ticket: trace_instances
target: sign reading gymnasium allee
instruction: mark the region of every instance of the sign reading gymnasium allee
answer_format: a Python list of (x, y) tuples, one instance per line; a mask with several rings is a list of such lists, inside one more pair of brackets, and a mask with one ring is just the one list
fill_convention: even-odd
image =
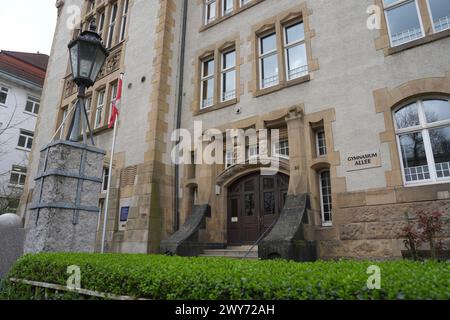
[(380, 150), (371, 151), (351, 154), (347, 155), (347, 171), (354, 171), (373, 168), (380, 167), (382, 166), (381, 159)]

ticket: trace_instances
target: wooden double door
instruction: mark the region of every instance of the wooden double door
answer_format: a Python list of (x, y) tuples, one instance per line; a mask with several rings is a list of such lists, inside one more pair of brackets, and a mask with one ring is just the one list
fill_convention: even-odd
[(259, 174), (250, 175), (239, 180), (229, 187), (228, 192), (228, 245), (245, 245), (254, 244), (273, 223), (279, 216), (284, 206), (287, 195), (289, 183), (289, 177), (280, 173), (272, 176), (263, 176)]

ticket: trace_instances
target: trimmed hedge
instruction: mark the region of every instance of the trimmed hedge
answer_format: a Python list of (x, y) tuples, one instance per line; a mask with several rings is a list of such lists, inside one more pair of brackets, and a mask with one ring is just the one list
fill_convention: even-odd
[[(299, 263), (283, 261), (252, 261), (217, 258), (187, 258), (152, 255), (100, 254), (74, 254), (59, 253), (49, 254), (28, 255), (21, 258), (11, 270), (9, 277), (56, 284), (65, 285), (68, 277), (67, 266), (76, 265), (81, 268), (81, 286), (86, 289), (112, 294), (160, 300), (218, 300), (325, 299), (450, 299), (450, 263), (430, 261), (425, 262), (399, 261), (376, 262), (364, 261), (320, 261), (312, 263)], [(4, 298), (13, 299), (42, 299), (42, 294), (32, 295), (29, 286), (6, 282), (4, 289)], [(381, 290), (369, 290), (366, 285), (368, 277), (367, 269), (371, 264), (381, 267)], [(50, 297), (54, 299), (65, 299), (83, 298), (72, 294)]]

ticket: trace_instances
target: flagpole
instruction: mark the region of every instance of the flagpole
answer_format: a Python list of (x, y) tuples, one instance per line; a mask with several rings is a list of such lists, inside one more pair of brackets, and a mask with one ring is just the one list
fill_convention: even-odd
[[(102, 237), (101, 252), (103, 255), (105, 251), (106, 231), (108, 217), (108, 213), (110, 196), (111, 183), (113, 172), (113, 158), (115, 150), (116, 139), (118, 120), (118, 114), (114, 121), (114, 127), (112, 144), (110, 158), (109, 171), (107, 187), (107, 192), (104, 207), (104, 220), (103, 224)], [(123, 78), (123, 72), (120, 76), (120, 80), (122, 84)], [(121, 91), (120, 93), (120, 99), (121, 97)], [(119, 94), (119, 90), (118, 92), (117, 94)], [(122, 88), (119, 89), (122, 90)], [(116, 99), (117, 101), (117, 96)]]
[(118, 119), (117, 117), (114, 124), (114, 128), (113, 139), (110, 158), (109, 171), (107, 187), (107, 192), (105, 202), (103, 229), (102, 238), (101, 253), (104, 254), (106, 235), (106, 230), (108, 215), (109, 204), (111, 183), (113, 171), (113, 157), (115, 149), (116, 136), (117, 130), (117, 125)]

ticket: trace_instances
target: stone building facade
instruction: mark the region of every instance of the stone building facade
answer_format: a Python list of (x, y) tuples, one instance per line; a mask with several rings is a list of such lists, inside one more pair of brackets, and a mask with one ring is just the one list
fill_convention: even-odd
[[(115, 96), (119, 74), (125, 73), (121, 113), (113, 168), (105, 168), (105, 175), (112, 174), (113, 185), (107, 227), (107, 249), (112, 252), (158, 253), (160, 242), (167, 239), (188, 221), (196, 205), (209, 205), (210, 212), (195, 231), (199, 246), (215, 248), (252, 244), (261, 239), (284, 217), (286, 198), (305, 194), (308, 200), (300, 228), (303, 240), (314, 242), (317, 257), (325, 259), (342, 257), (387, 259), (400, 256), (404, 245), (398, 234), (407, 223), (405, 213), (413, 219), (418, 212), (443, 212), (445, 221), (442, 240), (450, 242), (450, 55), (450, 5), (444, 0), (351, 0), (345, 1), (237, 0), (145, 1), (141, 0), (95, 1), (69, 0), (58, 2), (59, 16), (44, 93), (30, 172), (36, 172), (36, 155), (55, 133), (76, 98), (75, 87), (70, 79), (67, 44), (76, 34), (64, 25), (70, 14), (65, 8), (73, 4), (81, 6), (83, 27), (95, 16), (100, 33), (111, 53), (94, 88), (90, 89), (90, 112), (96, 145), (106, 150), (110, 149), (112, 133), (107, 127), (110, 105)], [(202, 131), (238, 129), (249, 130), (278, 129), (279, 140), (267, 138), (267, 156), (278, 163), (277, 175), (265, 175), (262, 164), (250, 160), (262, 154), (261, 145), (238, 139), (227, 141), (223, 147), (224, 163), (174, 164), (171, 157), (174, 146), (172, 133), (177, 127), (194, 133), (196, 123), (201, 123)], [(34, 181), (28, 178), (27, 191), (32, 191)], [(23, 196), (21, 205), (24, 213), (28, 198)], [(103, 206), (105, 194), (99, 194), (99, 201)], [(236, 150), (243, 150), (244, 159), (240, 159)], [(198, 158), (198, 152), (186, 157)]]

